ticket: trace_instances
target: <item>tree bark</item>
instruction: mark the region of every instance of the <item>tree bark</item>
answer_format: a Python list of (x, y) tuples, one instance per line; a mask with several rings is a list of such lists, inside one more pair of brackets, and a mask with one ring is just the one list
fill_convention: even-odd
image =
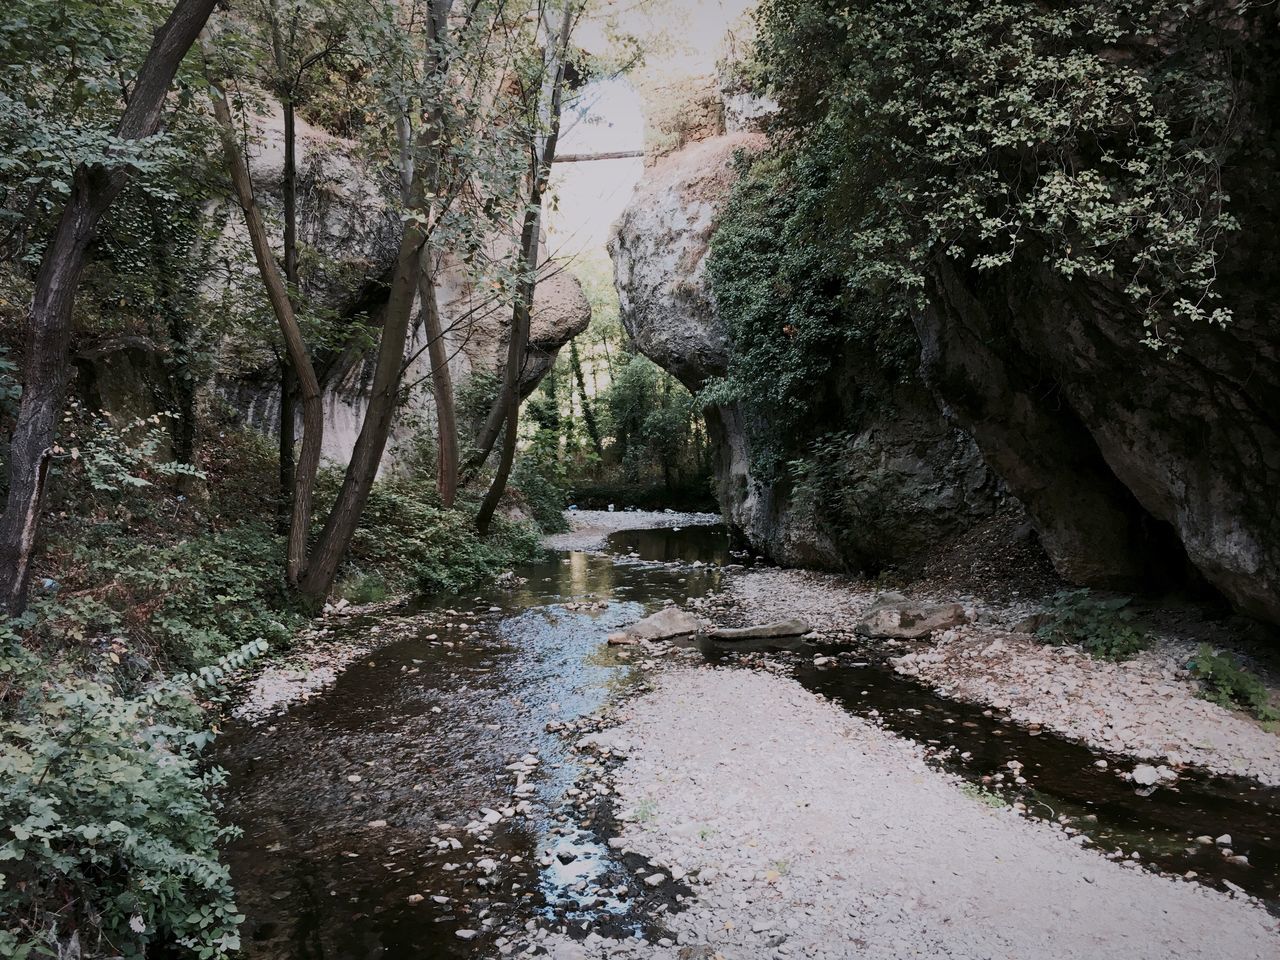
[(281, 533), (287, 534), (291, 528), (295, 493), (296, 473), (295, 453), (297, 408), (296, 399), (296, 388), (297, 380), (287, 356), (281, 359), (279, 369), (280, 402), (278, 439), (279, 493), (278, 528)]
[(447, 343), (445, 342), (430, 255), (424, 258), (423, 270), (419, 280), (419, 298), (421, 302), (431, 370), (433, 395), (437, 421), (437, 491), (444, 506), (451, 507), (456, 499), (459, 472), (458, 435), (455, 401), (448, 361)]
[(317, 605), (324, 601), (336, 577), (338, 569), (351, 541), (375, 479), (385, 447), (398, 398), (403, 356), (426, 237), (416, 220), (410, 219), (406, 223), (396, 261), (368, 406), (335, 504), (316, 543), (299, 584), (301, 592)]
[(530, 314), (536, 289), (539, 254), (540, 226), (542, 200), (554, 161), (560, 127), (562, 94), (569, 37), (574, 17), (574, 4), (567, 1), (553, 55), (554, 75), (551, 86), (548, 135), (541, 151), (536, 151), (529, 202), (522, 227), (521, 246), (525, 272), (513, 311), (512, 329), (502, 391), (490, 412), (472, 461), (476, 467), (487, 457), (505, 420), (507, 429), (495, 478), (481, 504), (476, 521), (477, 531), (486, 534), (510, 473), (517, 438), (520, 401), (519, 381), (524, 367), (530, 328)]
[[(27, 341), (23, 374), (24, 392), (10, 445), (8, 498), (0, 527), (0, 594), (10, 615), (17, 616), (25, 609), (35, 543), (56, 433), (67, 386), (75, 293), (99, 222), (126, 184), (131, 171), (124, 165), (109, 168), (80, 166), (74, 174), (71, 193), (40, 266), (28, 318)], [(115, 136), (122, 140), (138, 140), (153, 135), (159, 127), (167, 94), (180, 64), (212, 12), (217, 0), (180, 0), (156, 36), (134, 84), (132, 95), (117, 127)]]
[[(374, 482), (388, 438), (402, 380), (404, 355), (413, 304), (423, 272), (427, 269), (428, 238), (422, 214), (429, 209), (428, 187), (434, 191), (440, 168), (440, 110), (433, 110), (418, 138), (416, 152), (427, 161), (414, 166), (407, 206), (411, 214), (405, 221), (390, 288), (368, 406), (338, 496), (317, 541), (300, 584), (301, 592), (317, 605), (327, 596), (347, 551)], [(447, 29), (452, 0), (432, 0), (429, 10), (427, 55), (431, 71), (446, 70), (439, 42)], [(411, 150), (402, 161), (402, 172), (415, 153)]]
[(597, 456), (603, 458), (604, 451), (594, 411), (589, 400), (579, 353), (575, 340), (570, 340), (570, 365), (576, 384), (583, 413), (583, 417), (586, 428)]
[(291, 585), (298, 585), (306, 563), (307, 538), (312, 515), (315, 479), (319, 464), (323, 432), (323, 405), (318, 380), (304, 341), (287, 285), (276, 262), (255, 196), (247, 164), (241, 151), (225, 93), (211, 78), (213, 107), (235, 193), (243, 211), (256, 262), (284, 340), (289, 363), (297, 379), (303, 419), (302, 445), (294, 475), (293, 494), (286, 560), (286, 578)]

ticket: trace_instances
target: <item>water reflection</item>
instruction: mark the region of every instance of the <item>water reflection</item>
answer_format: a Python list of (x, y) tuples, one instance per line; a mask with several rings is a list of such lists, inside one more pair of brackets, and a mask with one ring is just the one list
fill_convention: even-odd
[[(510, 920), (548, 913), (553, 905), (601, 922), (613, 913), (622, 932), (636, 929), (634, 901), (587, 903), (580, 894), (613, 870), (621, 887), (626, 873), (588, 831), (568, 831), (553, 814), (579, 767), (547, 724), (591, 713), (634, 678), (629, 663), (603, 642), (606, 634), (668, 601), (702, 595), (719, 584), (718, 571), (615, 563), (606, 557), (573, 552), (519, 569), (523, 582), (511, 590), (490, 590), (469, 598), (437, 597), (409, 612), (431, 611), (416, 636), (387, 645), (347, 669), (330, 690), (266, 726), (234, 726), (220, 741), (219, 760), (231, 773), (230, 819), (246, 831), (228, 853), (246, 921), (245, 952), (248, 957), (320, 958), (472, 957), (491, 952), (492, 935)], [(505, 766), (533, 750), (538, 756), (530, 816), (506, 816), (484, 840), (462, 829), (488, 810), (515, 811), (514, 776)], [(488, 877), (459, 866), (490, 859), (497, 865)], [(609, 601), (603, 609), (572, 609), (595, 601)], [(481, 931), (475, 940), (460, 940), (458, 931)], [(573, 854), (565, 864), (554, 853)], [(539, 863), (552, 850), (552, 864)]]

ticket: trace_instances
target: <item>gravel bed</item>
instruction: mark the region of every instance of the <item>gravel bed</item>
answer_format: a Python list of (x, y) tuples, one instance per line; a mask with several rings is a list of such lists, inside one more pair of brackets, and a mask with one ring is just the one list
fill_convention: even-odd
[[(1090, 658), (1074, 647), (1051, 647), (1008, 628), (1040, 607), (1030, 602), (990, 606), (973, 598), (915, 593), (912, 599), (964, 601), (978, 621), (935, 635), (934, 641), (899, 643), (894, 649), (904, 655), (894, 660), (898, 671), (933, 685), (943, 695), (1004, 710), (1018, 723), (1034, 724), (1101, 749), (1145, 760), (1158, 759), (1173, 765), (1192, 764), (1218, 773), (1249, 777), (1269, 785), (1280, 785), (1280, 738), (1247, 715), (1202, 700), (1183, 667), (1198, 644), (1166, 635), (1130, 662), (1116, 663)], [(800, 615), (821, 632), (850, 632), (876, 597), (875, 589), (837, 577), (792, 570), (770, 569), (733, 577), (727, 589), (740, 617), (761, 621)]]
[[(535, 942), (556, 960), (629, 957), (668, 960), (787, 958), (1055, 958), (1059, 960), (1260, 960), (1280, 955), (1280, 923), (1253, 900), (1147, 872), (1133, 861), (1110, 862), (1048, 823), (1031, 821), (965, 792), (954, 779), (927, 766), (917, 746), (845, 713), (784, 677), (741, 669), (673, 668), (659, 675), (656, 691), (629, 704), (627, 719), (608, 735), (610, 744), (629, 757), (613, 776), (624, 827), (610, 844), (649, 857), (654, 886), (681, 881), (693, 891), (683, 910), (665, 917), (670, 936), (657, 942), (589, 937), (583, 942), (544, 932)], [(532, 943), (505, 944), (504, 952), (524, 952)]]

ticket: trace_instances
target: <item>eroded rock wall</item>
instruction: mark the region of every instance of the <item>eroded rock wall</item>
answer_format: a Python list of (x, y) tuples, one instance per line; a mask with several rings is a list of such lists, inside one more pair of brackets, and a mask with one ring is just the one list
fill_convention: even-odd
[[(1260, 148), (1224, 173), (1241, 230), (1231, 238), (1218, 281), (1235, 318), (1226, 327), (1201, 323), (1182, 330), (1179, 350), (1154, 350), (1142, 342), (1142, 320), (1119, 290), (1102, 282), (1062, 279), (1030, 256), (1005, 271), (970, 275), (943, 261), (933, 269), (925, 308), (913, 319), (921, 350), (919, 378), (901, 384), (878, 381), (868, 357), (842, 356), (826, 389), (876, 398), (832, 417), (831, 430), (849, 430), (849, 497), (866, 509), (858, 530), (838, 538), (830, 525), (804, 512), (785, 483), (765, 483), (753, 475), (752, 415), (736, 405), (710, 408), (707, 422), (718, 449), (717, 486), (725, 516), (757, 547), (783, 563), (861, 569), (900, 560), (988, 516), (1004, 490), (1021, 502), (1059, 574), (1069, 582), (1102, 587), (1159, 591), (1209, 585), (1245, 614), (1280, 624), (1280, 280), (1274, 270), (1280, 251), (1274, 224), (1280, 213), (1280, 177), (1266, 153), (1278, 127), (1263, 109), (1252, 115)], [(766, 140), (748, 128), (690, 143), (650, 166), (611, 243), (625, 326), (640, 349), (695, 390), (727, 370), (732, 344), (706, 280), (707, 255), (719, 212), (734, 183), (734, 153), (766, 148)]]
[[(321, 266), (308, 271), (306, 294), (312, 303), (345, 319), (366, 315), (378, 321), (402, 231), (396, 206), (386, 198), (397, 187), (387, 172), (368, 166), (356, 146), (298, 119), (299, 237)], [(463, 390), (474, 373), (499, 373), (506, 357), (511, 321), (511, 309), (493, 304), (458, 259), (445, 250), (435, 267), (441, 316), (455, 391)], [(374, 349), (315, 358), (325, 389), (324, 459), (336, 465), (346, 464), (363, 420), (374, 369)], [(520, 389), (528, 396), (552, 366), (559, 348), (587, 327), (592, 309), (578, 282), (568, 272), (556, 272), (539, 284), (531, 317), (531, 343)], [(382, 466), (385, 471), (405, 462), (424, 426), (435, 429), (426, 335), (415, 303), (415, 318), (406, 349), (407, 400), (398, 411)], [(283, 141), (282, 118), (277, 111), (260, 118), (248, 159), (268, 226), (276, 231), (275, 242), (282, 244), (283, 203), (282, 198)], [(244, 376), (220, 380), (218, 388), (253, 428), (274, 434), (279, 431), (280, 391), (273, 363)], [(235, 283), (252, 292), (261, 286), (249, 255), (248, 239), (238, 210), (232, 206), (221, 218), (224, 225), (220, 245)]]
[[(753, 419), (769, 413), (735, 404), (710, 406), (705, 416), (715, 446), (717, 495), (727, 520), (757, 549), (783, 564), (872, 571), (918, 557), (941, 539), (956, 535), (993, 512), (1000, 497), (998, 486), (970, 438), (943, 418), (927, 389), (918, 381), (893, 384), (877, 373), (873, 360), (852, 349), (837, 364), (841, 381), (831, 392), (859, 397), (835, 404), (838, 412), (816, 431), (849, 431), (845, 455), (858, 484), (844, 496), (858, 515), (857, 524), (836, 526), (798, 498), (787, 481), (764, 481), (753, 472)], [(732, 347), (730, 333), (717, 313), (705, 268), (720, 211), (736, 180), (735, 154), (763, 149), (768, 140), (748, 129), (697, 140), (654, 162), (617, 225), (611, 245), (623, 323), (637, 347), (695, 391), (727, 371)]]

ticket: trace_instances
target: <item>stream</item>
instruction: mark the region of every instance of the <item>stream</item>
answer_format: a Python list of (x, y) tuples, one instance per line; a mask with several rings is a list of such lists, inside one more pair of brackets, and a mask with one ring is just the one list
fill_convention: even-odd
[[(495, 939), (533, 923), (572, 932), (660, 938), (664, 913), (679, 908), (677, 884), (656, 893), (637, 880), (638, 858), (620, 857), (607, 846), (613, 812), (605, 799), (576, 808), (564, 800), (583, 771), (580, 759), (551, 728), (585, 717), (646, 682), (627, 649), (606, 646), (604, 636), (672, 600), (678, 603), (719, 589), (724, 566), (738, 562), (722, 526), (614, 533), (606, 553), (559, 553), (518, 569), (520, 586), (425, 601), (408, 611), (425, 618), (421, 629), (354, 662), (326, 692), (258, 725), (235, 721), (219, 740), (218, 761), (229, 771), (228, 818), (245, 830), (227, 853), (246, 922), (242, 936), (247, 957), (318, 959), (492, 956)], [(1047, 733), (1036, 735), (992, 711), (938, 697), (928, 687), (896, 675), (875, 646), (786, 644), (751, 648), (699, 640), (687, 645), (712, 662), (750, 666), (762, 658), (783, 662), (809, 690), (928, 748), (939, 765), (971, 782), (988, 802), (1006, 802), (1085, 837), (1101, 850), (1140, 855), (1142, 865), (1181, 874), (1193, 870), (1201, 882), (1236, 884), (1280, 912), (1280, 790), (1188, 771), (1174, 784), (1140, 792), (1119, 774), (1133, 765)], [(1236, 866), (1195, 837), (1225, 834), (1250, 863)], [(832, 665), (814, 666), (814, 652), (836, 657)], [(353, 619), (343, 630), (365, 631), (371, 624)], [(1021, 763), (1019, 785), (1008, 762)]]

